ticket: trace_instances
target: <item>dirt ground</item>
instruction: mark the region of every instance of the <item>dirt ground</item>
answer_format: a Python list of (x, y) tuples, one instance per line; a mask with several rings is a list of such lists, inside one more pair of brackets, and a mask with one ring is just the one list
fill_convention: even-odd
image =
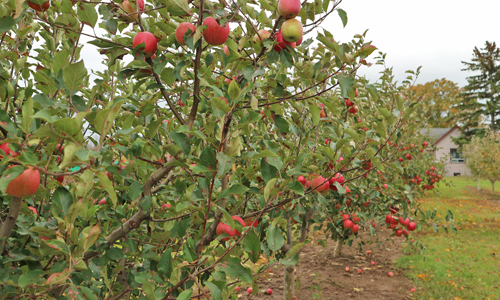
[[(312, 243), (302, 249), (296, 271), (295, 291), (297, 296), (297, 300), (312, 299), (359, 299), (382, 300), (411, 299), (411, 282), (402, 274), (401, 270), (395, 269), (394, 263), (401, 254), (402, 243), (407, 243), (405, 238), (399, 237), (390, 237), (392, 230), (377, 230), (379, 241), (384, 241), (380, 248), (374, 243), (363, 246), (363, 253), (358, 252), (357, 241), (352, 247), (344, 246), (342, 250), (342, 256), (338, 258), (332, 257), (335, 246), (334, 241), (329, 241), (326, 247), (318, 246), (316, 240), (320, 237), (311, 232)], [(237, 298), (243, 300), (250, 299), (254, 300), (265, 299), (283, 299), (283, 266), (277, 265), (272, 268), (258, 280), (259, 290), (259, 295), (249, 295), (245, 287), (241, 289)], [(270, 287), (273, 291), (272, 295), (264, 294)], [(364, 232), (365, 241), (372, 238)], [(357, 273), (359, 269), (364, 269), (362, 274)], [(388, 276), (388, 272), (393, 272), (393, 277)], [(350, 268), (350, 272), (345, 271), (346, 266)], [(367, 254), (366, 250), (371, 250), (372, 254)], [(375, 265), (370, 264), (374, 261)]]

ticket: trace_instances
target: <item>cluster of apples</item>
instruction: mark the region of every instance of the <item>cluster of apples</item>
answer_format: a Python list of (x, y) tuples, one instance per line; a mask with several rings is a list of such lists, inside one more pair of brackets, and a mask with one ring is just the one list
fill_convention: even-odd
[(303, 27), (301, 22), (294, 18), (299, 14), (301, 10), (301, 4), (300, 0), (280, 0), (278, 3), (278, 12), (282, 18), (286, 19), (282, 24), (280, 30), (275, 35), (275, 39), (278, 44), (274, 48), (277, 52), (281, 53), (282, 49), (286, 49), (287, 46), (294, 48), (302, 43), (303, 39)]
[[(353, 115), (357, 113), (357, 108), (354, 103), (354, 102), (348, 98), (345, 100), (345, 104), (348, 109), (349, 113), (353, 114)], [(359, 95), (357, 90), (355, 90), (355, 96), (357, 97)]]
[(122, 6), (123, 10), (129, 15), (127, 15), (120, 17), (121, 20), (129, 22), (132, 22), (138, 18), (139, 13), (144, 11), (145, 7), (145, 5), (144, 0), (137, 0), (137, 2), (135, 5), (135, 7), (131, 4), (129, 0), (125, 0), (122, 2)]
[(349, 215), (345, 214), (343, 216), (342, 214), (343, 224), (344, 228), (349, 229), (351, 229), (352, 233), (357, 233), (359, 230), (359, 226), (358, 224), (360, 220), (360, 218), (354, 214), (353, 213), (352, 219)]
[[(224, 233), (230, 236), (228, 237), (222, 238), (221, 241), (226, 241), (235, 236), (240, 236), (241, 234), (240, 232), (235, 229), (231, 230), (231, 226), (223, 222), (219, 222), (219, 223), (216, 228), (216, 233), (218, 236), (224, 234)], [(236, 221), (240, 223), (242, 227), (250, 226), (257, 227), (258, 223), (258, 220), (254, 220), (248, 219), (245, 222), (241, 217), (237, 216), (232, 216), (231, 218)]]
[[(416, 224), (415, 222), (411, 222), (409, 218), (404, 219), (401, 217), (395, 216), (391, 214), (386, 215), (385, 223), (390, 225), (388, 226), (395, 231), (395, 235), (399, 237), (400, 235), (408, 236), (410, 232), (415, 230), (416, 228)], [(406, 229), (403, 229), (403, 226), (406, 227)], [(402, 226), (398, 226), (398, 224), (402, 225)]]
[[(29, 167), (17, 177), (11, 181), (9, 183), (6, 190), (6, 193), (11, 196), (18, 197), (26, 197), (34, 195), (37, 191), (39, 187), (40, 183), (40, 174), (38, 170), (31, 167)], [(4, 143), (0, 145), (0, 159), (4, 158), (4, 155), (10, 157), (14, 157), (20, 155), (11, 149), (8, 143)], [(9, 166), (8, 169), (9, 169), (15, 166)]]
[(339, 173), (336, 173), (333, 177), (328, 180), (322, 176), (319, 176), (315, 174), (310, 174), (313, 180), (307, 180), (304, 176), (300, 175), (297, 180), (307, 189), (309, 188), (313, 189), (317, 193), (326, 194), (330, 190), (337, 191), (337, 187), (335, 186), (335, 182), (337, 182), (341, 185), (346, 189), (346, 193), (350, 193), (350, 189), (344, 184), (345, 180), (343, 176)]

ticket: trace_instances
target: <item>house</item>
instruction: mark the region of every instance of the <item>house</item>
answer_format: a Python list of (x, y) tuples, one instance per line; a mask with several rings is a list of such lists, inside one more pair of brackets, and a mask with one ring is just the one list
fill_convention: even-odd
[(438, 160), (446, 156), (448, 163), (445, 170), (446, 171), (445, 176), (449, 176), (470, 175), (470, 171), (465, 162), (458, 151), (458, 145), (455, 144), (451, 138), (458, 138), (461, 134), (461, 129), (458, 125), (451, 128), (428, 128), (422, 130), (422, 134), (430, 136), (431, 140), (429, 141), (433, 147), (427, 148), (426, 153), (433, 156)]

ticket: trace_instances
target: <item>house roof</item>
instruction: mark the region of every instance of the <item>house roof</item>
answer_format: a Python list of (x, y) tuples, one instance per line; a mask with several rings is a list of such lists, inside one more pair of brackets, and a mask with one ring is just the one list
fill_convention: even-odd
[(435, 140), (433, 143), (434, 146), (438, 143), (448, 135), (455, 129), (460, 129), (460, 127), (459, 126), (455, 126), (451, 128), (426, 128), (422, 129), (422, 134), (424, 135), (428, 135)]

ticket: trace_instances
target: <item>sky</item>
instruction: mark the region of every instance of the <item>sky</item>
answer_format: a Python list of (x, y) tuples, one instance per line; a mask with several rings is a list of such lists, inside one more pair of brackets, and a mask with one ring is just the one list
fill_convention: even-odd
[[(422, 65), (421, 73), (416, 83), (424, 83), (438, 79), (445, 78), (456, 83), (461, 87), (467, 84), (466, 78), (474, 73), (462, 71), (463, 67), (462, 61), (471, 61), (474, 47), (483, 48), (486, 41), (494, 41), (500, 47), (500, 0), (418, 0), (343, 0), (339, 7), (346, 11), (348, 18), (348, 24), (344, 29), (341, 20), (336, 12), (332, 13), (321, 26), (332, 33), (336, 41), (341, 43), (350, 41), (355, 34), (361, 34), (368, 29), (366, 41), (371, 41), (380, 51), (387, 53), (386, 62), (387, 67), (393, 67), (396, 80), (401, 81), (406, 78), (405, 70), (415, 70)], [(99, 55), (95, 47), (87, 44), (82, 52), (82, 56), (87, 66), (95, 70), (102, 69), (101, 61), (94, 58)], [(372, 81), (377, 80), (381, 67), (375, 65), (369, 68), (361, 68), (360, 73)], [(82, 43), (91, 39), (82, 37)]]
[[(500, 0), (418, 0), (343, 0), (339, 7), (346, 11), (348, 18), (347, 26), (343, 29), (339, 14), (332, 14), (322, 26), (331, 32), (336, 40), (340, 42), (347, 42), (356, 34), (361, 34), (369, 28), (366, 38), (381, 51), (387, 53), (386, 65), (394, 68), (394, 73), (399, 81), (403, 80), (409, 74), (403, 74), (407, 70), (416, 70), (419, 66), (423, 66), (417, 83), (423, 83), (443, 78), (453, 81), (463, 88), (467, 83), (466, 77), (475, 73), (460, 70), (464, 68), (462, 61), (471, 62), (474, 47), (483, 48), (486, 41), (495, 42), (500, 46)], [(380, 67), (372, 66), (366, 73), (367, 78), (377, 80), (377, 73), (381, 71)]]

